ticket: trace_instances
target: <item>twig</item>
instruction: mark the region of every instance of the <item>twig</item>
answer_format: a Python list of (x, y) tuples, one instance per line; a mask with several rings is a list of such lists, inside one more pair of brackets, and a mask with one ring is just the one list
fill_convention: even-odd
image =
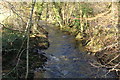
[(25, 24), (25, 22), (21, 16), (22, 15), (20, 15), (16, 12), (15, 8), (10, 2), (6, 1), (9, 5), (9, 6), (13, 12), (14, 13), (21, 18), (21, 19)]
[(99, 52), (109, 48), (111, 48), (119, 44), (120, 44), (120, 42), (115, 42), (117, 43), (114, 43), (103, 48), (100, 48)]
[(22, 54), (25, 49), (23, 49), (20, 54), (18, 58), (16, 66), (9, 72), (5, 75), (3, 76), (6, 76), (10, 74), (11, 72), (15, 70), (19, 63), (20, 59), (20, 58)]
[[(111, 69), (103, 76), (105, 76), (110, 73), (110, 72), (115, 70), (116, 67), (119, 66), (120, 62), (117, 64)], [(117, 70), (118, 70), (118, 69), (117, 68)]]
[(20, 48), (18, 52), (18, 55), (15, 57), (17, 58), (20, 52), (21, 51), (26, 40), (26, 36), (25, 39), (24, 39)]
[(118, 76), (118, 73), (117, 72), (120, 71), (119, 67), (117, 70), (116, 67), (119, 66), (120, 62), (114, 66), (110, 66), (102, 65), (98, 63), (97, 62), (98, 65), (91, 63), (89, 64), (92, 65), (94, 67), (99, 68), (97, 69), (102, 68), (112, 68), (103, 76), (105, 76), (111, 72), (112, 71), (116, 71), (116, 72)]
[(12, 51), (18, 51), (18, 49), (10, 49), (6, 50), (3, 50), (7, 52)]
[(6, 27), (4, 24), (0, 23), (0, 26), (1, 24), (3, 28), (14, 31), (25, 32), (23, 31), (22, 31), (11, 28)]
[(90, 65), (97, 68), (113, 68), (115, 66), (111, 66), (103, 65), (99, 63), (95, 64), (96, 63), (91, 63), (90, 61)]
[(106, 64), (106, 65), (110, 63), (114, 60), (118, 58), (120, 55), (120, 54), (116, 56)]

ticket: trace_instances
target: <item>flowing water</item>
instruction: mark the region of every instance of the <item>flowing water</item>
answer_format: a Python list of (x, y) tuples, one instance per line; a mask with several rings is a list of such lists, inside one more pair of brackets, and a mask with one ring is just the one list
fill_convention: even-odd
[(94, 62), (94, 59), (85, 52), (80, 51), (77, 47), (76, 49), (76, 45), (75, 42), (76, 44), (74, 37), (70, 35), (68, 35), (57, 29), (52, 27), (53, 26), (44, 26), (46, 30), (47, 30), (49, 34), (49, 38), (50, 46), (47, 50), (43, 51), (47, 54), (44, 55), (48, 57), (47, 63), (46, 61), (45, 64), (47, 65), (43, 66), (42, 70), (43, 69), (45, 70), (41, 71), (39, 70), (42, 68), (39, 68), (39, 69), (35, 71), (35, 78), (93, 78), (110, 77), (114, 77), (114, 74), (108, 74), (107, 76), (103, 76), (108, 72), (105, 68), (97, 68), (91, 65), (90, 66), (90, 62), (93, 60)]

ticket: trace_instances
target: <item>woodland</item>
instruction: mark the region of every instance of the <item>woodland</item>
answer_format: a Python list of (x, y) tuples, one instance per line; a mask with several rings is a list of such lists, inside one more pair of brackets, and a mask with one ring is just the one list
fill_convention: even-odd
[[(61, 59), (62, 53), (61, 55), (63, 47), (59, 47), (62, 48), (62, 49), (60, 49), (56, 47), (60, 45), (59, 44), (63, 45), (68, 44), (68, 43), (76, 46), (76, 47), (78, 51), (76, 52), (83, 52), (78, 55), (84, 54), (84, 56), (89, 55), (89, 56), (94, 58), (94, 62), (87, 62), (89, 63), (84, 62), (84, 64), (89, 64), (93, 67), (100, 69), (104, 68), (108, 71), (102, 76), (96, 77), (98, 76), (92, 76), (92, 79), (93, 78), (107, 78), (104, 76), (111, 74), (111, 71), (116, 76), (112, 78), (120, 78), (120, 45), (119, 47), (120, 41), (120, 34), (119, 30), (120, 26), (120, 2), (58, 2), (38, 2), (34, 0), (30, 2), (18, 2), (0, 1), (0, 36), (1, 42), (0, 42), (2, 49), (2, 54), (0, 58), (2, 62), (2, 79), (6, 78), (10, 80), (18, 80), (21, 78), (35, 78), (35, 72), (36, 68), (40, 68), (41, 73), (37, 73), (38, 77), (37, 78), (48, 78), (46, 77), (40, 76), (45, 74), (44, 72), (49, 70), (51, 69), (44, 69), (44, 65), (45, 66), (47, 61), (50, 65), (49, 60), (47, 55), (52, 55), (53, 57), (51, 59), (55, 57), (59, 56), (61, 60), (61, 65), (63, 64), (72, 64), (70, 65), (74, 64), (69, 62), (68, 58), (64, 54), (62, 58)], [(64, 77), (59, 77), (62, 78), (70, 78), (66, 76), (69, 72), (68, 70), (64, 70), (60, 72), (64, 74)], [(68, 51), (70, 50), (69, 48), (66, 52), (67, 55), (75, 55), (76, 53), (69, 54), (69, 52), (71, 52), (74, 50)], [(61, 35), (63, 35), (63, 38), (60, 40), (65, 42), (64, 43), (60, 42), (59, 39), (61, 38), (55, 38)], [(70, 40), (65, 38), (66, 41), (64, 41), (64, 37), (68, 36), (70, 36)], [(57, 53), (53, 54), (55, 50), (59, 51), (61, 50), (61, 53)], [(53, 48), (55, 49), (50, 50), (52, 45), (58, 45)], [(54, 41), (52, 43), (53, 38), (57, 41), (59, 41), (59, 42), (58, 43)], [(52, 63), (57, 65), (60, 61), (56, 62)], [(82, 65), (81, 62), (77, 61), (77, 65), (78, 64)], [(53, 36), (52, 37), (52, 32), (54, 32), (56, 31)], [(78, 56), (76, 60), (82, 58)], [(75, 40), (74, 44), (72, 42), (72, 40)], [(43, 51), (48, 50), (48, 53)], [(69, 60), (73, 62), (73, 59)], [(53, 30), (50, 32), (51, 28)], [(73, 37), (71, 41), (71, 36)], [(68, 61), (67, 63), (63, 61)], [(51, 76), (50, 78), (55, 78)], [(90, 67), (88, 66), (83, 66), (86, 67)], [(91, 76), (89, 76), (89, 78), (91, 78)], [(78, 72), (80, 72), (79, 69)], [(86, 75), (86, 73), (83, 74)], [(65, 50), (68, 48), (64, 49)]]

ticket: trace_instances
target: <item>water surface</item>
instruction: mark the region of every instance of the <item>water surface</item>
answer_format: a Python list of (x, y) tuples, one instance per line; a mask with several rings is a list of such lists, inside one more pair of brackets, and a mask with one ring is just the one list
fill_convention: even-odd
[(106, 76), (104, 76), (107, 72), (108, 71), (104, 68), (97, 68), (90, 65), (90, 63), (92, 60), (92, 56), (87, 55), (87, 53), (86, 52), (82, 52), (82, 49), (81, 51), (77, 48), (76, 47), (75, 42), (76, 44), (74, 37), (70, 35), (66, 34), (59, 30), (55, 28), (52, 28), (55, 26), (44, 26), (44, 28), (48, 31), (49, 35), (49, 38), (50, 46), (47, 50), (43, 51), (45, 52), (47, 57), (48, 57), (48, 61), (47, 61), (45, 66), (43, 68), (46, 70), (42, 72), (39, 72), (41, 71), (36, 72), (36, 77), (39, 78), (93, 78), (110, 77), (114, 77), (114, 74), (110, 74)]

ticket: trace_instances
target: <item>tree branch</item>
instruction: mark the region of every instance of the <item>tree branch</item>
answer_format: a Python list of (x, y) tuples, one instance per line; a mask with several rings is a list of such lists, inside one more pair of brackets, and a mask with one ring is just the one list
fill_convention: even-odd
[(109, 10), (103, 13), (99, 14), (94, 17), (88, 18), (70, 18), (72, 19), (83, 20), (83, 19), (86, 20), (94, 20), (103, 16), (111, 12), (111, 9), (109, 9)]
[(17, 13), (14, 6), (9, 2), (6, 3), (8, 3), (10, 8), (11, 8), (12, 12), (16, 14), (16, 15), (20, 17), (21, 20), (25, 23), (25, 22), (21, 16), (21, 15)]
[(25, 32), (23, 31), (22, 31), (11, 28), (6, 27), (4, 24), (0, 23), (0, 26), (1, 24), (3, 28), (14, 31), (21, 32)]

